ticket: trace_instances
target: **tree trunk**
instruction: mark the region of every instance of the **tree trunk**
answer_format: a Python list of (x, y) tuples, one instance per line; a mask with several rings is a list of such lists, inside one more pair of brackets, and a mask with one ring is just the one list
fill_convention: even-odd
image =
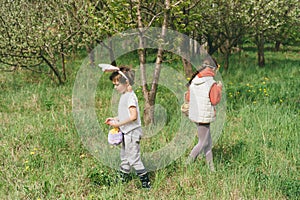
[(95, 66), (95, 56), (93, 51), (91, 50), (93, 49), (91, 44), (87, 44), (86, 46), (86, 50), (89, 56), (89, 62), (90, 66)]
[(224, 56), (225, 57), (224, 68), (225, 71), (228, 71), (229, 65), (229, 55), (230, 55), (228, 51), (229, 50), (225, 51)]
[(213, 40), (214, 38), (210, 36), (207, 36), (207, 49), (208, 47), (207, 51), (209, 55), (213, 55), (218, 49), (218, 46), (216, 45), (214, 45)]
[(116, 66), (117, 66), (117, 64), (115, 58), (114, 52), (112, 48), (112, 41), (110, 40), (109, 39), (108, 44), (106, 44), (103, 42), (99, 40), (96, 40), (97, 43), (103, 46), (103, 47), (108, 49), (109, 53), (110, 61), (111, 61), (111, 65)]
[[(182, 33), (184, 34), (183, 39), (182, 37), (181, 53), (183, 53), (184, 57), (182, 57), (182, 61), (185, 74), (185, 75), (187, 78), (192, 76), (193, 73), (192, 68), (191, 61), (190, 61), (192, 56), (194, 56), (190, 53), (194, 51), (190, 49), (194, 47), (193, 46), (192, 44), (191, 46), (191, 42), (189, 37), (185, 37), (185, 35), (189, 35), (189, 33), (187, 32)], [(185, 17), (183, 22), (184, 22), (185, 27), (189, 25), (189, 17), (188, 19), (189, 14), (189, 10), (188, 10), (184, 7), (183, 6), (182, 11)]]
[(50, 68), (53, 73), (57, 79), (58, 83), (58, 85), (62, 85), (64, 82), (61, 77), (61, 75), (59, 71), (56, 66), (55, 62), (51, 63), (42, 53), (41, 56), (41, 57), (46, 63)]
[(184, 55), (184, 57), (182, 57), (182, 61), (185, 74), (186, 77), (191, 77), (193, 73), (192, 68), (190, 61), (191, 58), (190, 51), (191, 53), (190, 49), (191, 45), (190, 47), (190, 39), (188, 37), (184, 37), (182, 42), (181, 49), (181, 50)]
[(117, 66), (117, 64), (115, 58), (114, 52), (112, 48), (112, 42), (113, 41), (109, 40), (109, 45), (108, 43), (109, 48), (107, 49), (109, 49), (109, 53), (111, 62), (111, 65), (116, 66)]
[(64, 48), (63, 44), (61, 44), (61, 51), (62, 65), (62, 73), (64, 81), (66, 81), (67, 78), (66, 77), (65, 63)]
[(145, 47), (144, 33), (141, 14), (141, 1), (138, 2), (137, 10), (137, 14), (139, 34), (139, 46), (138, 50), (140, 65), (141, 74), (142, 88), (144, 98), (145, 102), (144, 113), (144, 121), (145, 125), (147, 125), (151, 123), (153, 121), (155, 121), (151, 119), (155, 117), (151, 117), (152, 109), (150, 108), (152, 108), (149, 96), (148, 85), (147, 86), (146, 66), (146, 56)]
[(140, 64), (141, 77), (142, 85), (142, 89), (145, 102), (144, 113), (144, 121), (145, 125), (147, 125), (154, 121), (154, 114), (153, 115), (150, 113), (154, 113), (154, 110), (152, 112), (152, 108), (154, 104), (154, 103), (150, 101), (149, 93), (148, 89), (146, 71), (146, 55), (144, 47), (144, 45), (143, 30), (140, 30), (139, 37), (139, 47), (138, 51)]
[(276, 41), (275, 44), (275, 50), (277, 53), (280, 49), (281, 42), (280, 41)]
[(193, 73), (192, 68), (192, 66), (189, 60), (184, 58), (182, 58), (182, 61), (185, 74), (186, 77), (191, 77)]
[(258, 63), (259, 67), (264, 67), (265, 65), (264, 50), (264, 33), (260, 33), (257, 38), (257, 42), (258, 54)]
[[(145, 49), (143, 31), (143, 26), (141, 12), (141, 0), (138, 1), (137, 10), (138, 25), (139, 33), (139, 50), (138, 50), (140, 62), (141, 75), (143, 92), (145, 100), (144, 115), (144, 121), (145, 125), (147, 125), (151, 123), (154, 123), (154, 111), (155, 101), (157, 90), (160, 73), (161, 69), (161, 65), (163, 57), (163, 47), (161, 46), (158, 47), (157, 55), (156, 59), (155, 66), (152, 83), (150, 92), (148, 89), (146, 75), (146, 68)], [(161, 38), (163, 42), (165, 39), (167, 29), (168, 19), (170, 7), (170, 0), (166, 0), (165, 3), (164, 18), (162, 26)]]
[(231, 44), (229, 40), (227, 38), (224, 43), (221, 47), (220, 50), (221, 48), (221, 53), (223, 54), (225, 59), (224, 66), (225, 67), (223, 67), (225, 71), (228, 71), (229, 65), (229, 57), (231, 53)]
[(161, 64), (163, 59), (163, 55), (164, 51), (162, 46), (160, 45), (164, 43), (167, 31), (168, 20), (170, 12), (170, 0), (166, 0), (165, 3), (164, 13), (164, 17), (161, 31), (161, 35), (160, 39), (164, 42), (159, 44), (156, 60), (155, 65), (155, 69), (154, 71), (152, 84), (150, 93), (149, 94), (150, 111), (150, 115), (151, 123), (155, 122), (154, 121), (154, 111), (155, 101), (157, 90), (160, 74), (161, 68)]

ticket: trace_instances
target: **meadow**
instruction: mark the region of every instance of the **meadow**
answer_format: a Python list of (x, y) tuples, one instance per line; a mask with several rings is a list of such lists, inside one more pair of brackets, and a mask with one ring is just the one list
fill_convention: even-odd
[[(72, 94), (75, 77), (84, 56), (80, 56), (67, 60), (67, 65), (69, 81), (65, 85), (59, 86), (55, 85), (45, 76), (20, 69), (13, 72), (0, 72), (0, 79), (0, 193), (1, 199), (29, 199), (33, 200), (54, 199), (300, 199), (300, 172), (299, 168), (300, 124), (300, 48), (286, 48), (279, 52), (266, 51), (266, 66), (262, 68), (256, 66), (256, 53), (250, 49), (234, 55), (230, 59), (230, 69), (226, 72), (221, 69), (227, 101), (226, 121), (219, 139), (213, 148), (216, 173), (211, 173), (205, 164), (204, 159), (200, 158), (193, 165), (185, 165), (185, 160), (192, 146), (179, 158), (166, 167), (150, 173), (152, 184), (151, 191), (140, 189), (140, 183), (133, 173), (133, 178), (128, 184), (114, 184), (116, 172), (94, 157), (85, 147), (76, 129), (72, 113)], [(168, 93), (163, 87), (158, 90), (158, 102), (169, 104), (168, 123), (149, 145), (146, 139), (141, 145), (144, 151), (159, 149), (172, 139), (172, 129), (176, 127), (176, 118), (180, 115), (180, 107), (172, 106)], [(103, 76), (97, 89), (96, 102), (97, 115), (100, 123), (110, 114), (107, 108), (110, 103), (110, 95), (113, 88), (107, 75)], [(137, 88), (138, 99), (143, 107), (142, 92)], [(122, 62), (126, 63), (133, 62), (131, 58), (123, 58)], [(175, 67), (180, 68), (180, 63), (175, 63)]]

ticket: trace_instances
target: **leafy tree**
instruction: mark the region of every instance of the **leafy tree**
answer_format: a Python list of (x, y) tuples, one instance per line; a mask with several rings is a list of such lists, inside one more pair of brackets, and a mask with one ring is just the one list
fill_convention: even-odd
[(23, 1), (1, 1), (0, 20), (0, 46), (1, 44), (0, 53), (0, 61), (5, 64), (10, 66), (33, 67), (37, 67), (42, 63), (42, 59), (40, 55), (40, 48), (36, 44), (42, 43), (41, 37), (33, 37), (31, 33), (36, 33), (36, 35), (44, 35), (47, 30), (44, 24), (31, 19), (38, 18), (31, 11), (34, 6), (30, 6)]
[(266, 34), (267, 40), (271, 42), (273, 41), (276, 45), (274, 47), (275, 51), (279, 51), (281, 43), (282, 44), (292, 44), (299, 42), (300, 36), (300, 20), (299, 22), (300, 14), (300, 6), (299, 1), (291, 0), (287, 0), (289, 1), (279, 1), (278, 4), (278, 8), (279, 8), (278, 12), (274, 12), (273, 15), (272, 21), (269, 23), (276, 25), (277, 23), (277, 28), (270, 29), (270, 31), (267, 31)]
[[(110, 47), (110, 43), (104, 44), (103, 39), (130, 28), (143, 27), (162, 27), (167, 13), (167, 21), (166, 26), (182, 33), (202, 43), (207, 42), (208, 46), (208, 53), (212, 54), (219, 50), (225, 55), (225, 70), (229, 65), (228, 58), (232, 50), (244, 35), (249, 35), (254, 38), (258, 49), (258, 62), (260, 66), (264, 66), (264, 46), (265, 40), (274, 40), (279, 48), (280, 43), (299, 41), (299, 0), (293, 0), (268, 0), (234, 1), (217, 0), (169, 1), (156, 1), (120, 0), (116, 1), (110, 0), (73, 0), (65, 1), (61, 0), (42, 2), (44, 1), (20, 1), (0, 0), (0, 62), (6, 64), (1, 67), (8, 70), (20, 67), (47, 74), (56, 80), (60, 84), (66, 81), (65, 56), (79, 48), (85, 47), (90, 55), (92, 64), (94, 58), (92, 50), (99, 43), (111, 50), (111, 61), (115, 65), (114, 53)], [(192, 73), (188, 54), (182, 62), (187, 76)], [(190, 48), (190, 41), (182, 41), (182, 52), (187, 51), (183, 48)], [(170, 8), (165, 8), (168, 3)]]
[[(114, 54), (109, 40), (110, 39), (106, 40), (115, 34), (136, 26), (134, 19), (135, 17), (133, 5), (133, 2), (126, 0), (122, 0), (114, 1), (110, 0), (96, 1), (91, 0), (86, 3), (86, 8), (85, 17), (89, 20), (82, 20), (79, 16), (78, 20), (81, 20), (81, 46), (85, 46), (88, 52), (91, 57), (91, 63), (93, 63), (94, 56), (92, 51), (95, 46), (99, 44), (106, 48), (110, 51), (110, 60), (113, 65), (117, 65)], [(102, 42), (105, 40), (109, 41), (106, 43)]]
[(208, 51), (210, 55), (214, 54), (219, 49), (223, 55), (225, 60), (224, 69), (227, 70), (229, 66), (229, 57), (232, 51), (232, 48), (237, 46), (237, 45), (241, 39), (247, 32), (251, 27), (254, 17), (248, 15), (251, 9), (252, 3), (251, 1), (219, 0), (212, 1), (208, 0), (202, 5), (201, 10), (204, 10), (203, 15), (203, 21), (205, 22), (205, 26), (203, 26), (204, 31), (204, 35), (208, 45)]
[(264, 48), (265, 43), (268, 38), (268, 35), (272, 35), (278, 31), (285, 29), (287, 23), (292, 25), (291, 21), (297, 21), (296, 13), (298, 7), (294, 5), (299, 5), (299, 2), (296, 0), (287, 0), (289, 1), (278, 0), (274, 1), (270, 0), (267, 1), (261, 0), (257, 1), (254, 1), (250, 15), (255, 16), (254, 21), (252, 28), (248, 33), (252, 35), (254, 38), (255, 43), (257, 47), (258, 63), (259, 66), (262, 67), (265, 65)]
[(78, 45), (78, 38), (74, 37), (80, 32), (81, 28), (76, 16), (84, 11), (85, 1), (72, 1), (66, 2), (62, 0), (54, 1), (30, 1), (21, 0), (17, 1), (2, 1), (0, 12), (0, 43), (1, 47), (0, 54), (1, 58), (0, 61), (8, 66), (13, 66), (22, 67), (36, 72), (45, 73), (55, 80), (60, 84), (66, 82), (65, 56), (70, 50), (75, 49)]

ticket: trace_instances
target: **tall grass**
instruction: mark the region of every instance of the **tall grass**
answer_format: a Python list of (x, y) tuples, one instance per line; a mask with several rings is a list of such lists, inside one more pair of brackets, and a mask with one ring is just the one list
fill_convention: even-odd
[[(23, 71), (0, 74), (0, 150), (1, 169), (0, 174), (0, 195), (2, 199), (296, 199), (300, 197), (299, 146), (300, 79), (300, 64), (299, 53), (291, 51), (277, 52), (266, 52), (267, 66), (263, 68), (256, 67), (255, 53), (248, 51), (231, 57), (231, 66), (227, 73), (223, 72), (223, 78), (227, 93), (227, 120), (221, 136), (214, 148), (214, 161), (217, 169), (216, 173), (211, 173), (207, 168), (203, 159), (199, 158), (196, 163), (186, 166), (184, 162), (192, 147), (180, 158), (167, 167), (150, 173), (153, 187), (150, 191), (141, 190), (139, 180), (136, 178), (124, 185), (114, 183), (115, 171), (105, 166), (90, 154), (83, 145), (74, 125), (72, 114), (72, 90), (75, 72), (80, 65), (81, 59), (69, 63), (69, 68), (76, 66), (69, 82), (63, 86), (55, 86), (46, 78)], [(176, 117), (180, 116), (179, 108), (172, 107), (167, 110), (168, 118), (168, 124), (150, 143), (147, 139), (141, 143), (143, 150), (147, 151), (160, 148), (172, 139), (172, 128), (176, 128)], [(96, 100), (97, 114), (100, 123), (112, 112), (106, 108), (110, 103), (110, 96), (112, 87), (105, 76), (100, 81)], [(158, 95), (158, 101), (162, 105), (172, 99), (164, 88), (160, 88)], [(141, 92), (137, 91), (142, 107), (143, 105)], [(124, 58), (123, 62), (130, 62)]]

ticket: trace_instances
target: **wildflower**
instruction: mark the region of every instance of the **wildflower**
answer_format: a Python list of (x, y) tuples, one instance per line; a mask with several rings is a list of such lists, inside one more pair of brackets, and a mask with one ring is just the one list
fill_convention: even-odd
[(81, 159), (85, 157), (85, 155), (83, 154), (81, 155), (80, 156)]
[(107, 187), (105, 186), (101, 187), (104, 189), (107, 189)]
[(262, 84), (266, 84), (265, 80), (264, 82), (263, 80)]
[(31, 150), (30, 155), (34, 155), (35, 153), (36, 152), (32, 151)]

